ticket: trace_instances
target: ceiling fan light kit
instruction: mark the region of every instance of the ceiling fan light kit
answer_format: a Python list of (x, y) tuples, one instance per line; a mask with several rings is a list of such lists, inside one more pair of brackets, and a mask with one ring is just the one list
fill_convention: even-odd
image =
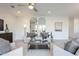
[(26, 7), (26, 6), (30, 9), (35, 11), (35, 12), (39, 11), (35, 8), (35, 4), (33, 3), (29, 3), (25, 4), (20, 4), (9, 6), (12, 8), (16, 8), (16, 6), (19, 7)]
[(31, 5), (28, 6), (29, 9), (33, 9), (35, 7)]

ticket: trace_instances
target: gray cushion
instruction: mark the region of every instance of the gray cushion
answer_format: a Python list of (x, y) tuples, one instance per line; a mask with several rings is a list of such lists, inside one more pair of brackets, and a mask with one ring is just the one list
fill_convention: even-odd
[(64, 49), (74, 54), (75, 54), (77, 49), (78, 49), (79, 45), (77, 42), (73, 41), (68, 41), (70, 42), (67, 42)]
[(75, 54), (77, 56), (79, 56), (79, 47)]
[(79, 39), (74, 40), (78, 43), (79, 43)]
[(11, 47), (9, 41), (5, 40), (1, 38), (0, 39), (0, 55), (8, 52), (11, 51)]

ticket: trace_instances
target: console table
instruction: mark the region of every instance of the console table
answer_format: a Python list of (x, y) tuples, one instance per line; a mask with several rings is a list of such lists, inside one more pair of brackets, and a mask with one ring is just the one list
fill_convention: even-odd
[(0, 38), (2, 38), (9, 41), (10, 43), (13, 42), (13, 33), (11, 32), (9, 33), (0, 33)]

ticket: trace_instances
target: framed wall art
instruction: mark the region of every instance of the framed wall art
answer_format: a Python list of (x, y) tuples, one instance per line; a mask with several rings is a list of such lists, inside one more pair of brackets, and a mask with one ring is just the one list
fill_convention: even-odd
[(55, 22), (55, 31), (61, 32), (62, 30), (62, 22)]

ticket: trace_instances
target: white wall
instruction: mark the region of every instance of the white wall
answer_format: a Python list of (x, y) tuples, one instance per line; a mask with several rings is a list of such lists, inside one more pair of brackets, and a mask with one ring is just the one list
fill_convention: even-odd
[(24, 17), (17, 17), (15, 21), (15, 31), (14, 36), (15, 34), (15, 39), (13, 40), (23, 40), (24, 38), (24, 24), (26, 24), (26, 29), (27, 27), (26, 31), (29, 32), (30, 32), (30, 22), (29, 24), (31, 16), (26, 16)]
[[(9, 29), (9, 31), (14, 33), (14, 28), (15, 17), (7, 12), (3, 9), (2, 11), (0, 8), (0, 19), (3, 19), (4, 21), (4, 30), (5, 30), (5, 24), (7, 24)], [(6, 31), (1, 31), (0, 32), (0, 33), (4, 33)], [(13, 35), (13, 40), (14, 38), (14, 34)]]
[(74, 17), (70, 17), (69, 20), (69, 38), (71, 38), (74, 34)]
[(74, 18), (74, 33), (79, 33), (79, 18)]
[[(68, 24), (69, 21), (67, 17), (53, 17), (49, 16), (51, 17), (45, 16), (44, 16), (46, 20), (46, 28), (47, 26), (46, 30), (49, 32), (52, 32), (53, 34), (54, 39), (57, 40), (61, 40), (68, 39), (68, 38), (69, 32), (68, 34), (69, 30), (68, 32), (69, 29), (68, 25), (69, 27), (69, 22)], [(24, 27), (23, 27), (25, 23), (27, 26), (26, 25), (28, 33), (30, 30), (30, 23), (29, 25), (30, 21), (31, 16), (30, 18), (30, 16), (25, 16), (27, 17), (21, 17), (17, 18), (16, 22), (15, 31), (15, 36), (16, 34), (15, 39), (19, 40), (23, 40), (24, 38)], [(55, 32), (55, 22), (63, 22), (62, 30), (64, 31), (61, 32)], [(38, 15), (38, 17), (39, 17), (39, 16)]]
[(69, 21), (69, 36), (70, 40), (72, 38), (79, 38), (79, 17), (72, 17)]
[[(52, 32), (53, 36), (55, 40), (63, 40), (68, 39), (69, 33), (69, 26), (68, 28), (69, 24), (69, 19), (66, 17), (46, 17), (46, 21), (47, 31)], [(55, 32), (55, 22), (62, 22), (63, 23), (62, 26), (62, 32)]]
[[(30, 19), (32, 15), (28, 16), (20, 17), (16, 17), (12, 15), (7, 12), (2, 11), (4, 12), (0, 11), (0, 18), (3, 19), (4, 19), (5, 24), (9, 24), (8, 25), (10, 32), (13, 32), (13, 39), (16, 40), (23, 40), (24, 38), (24, 24), (26, 24), (27, 30), (29, 33), (30, 29)], [(59, 40), (68, 39), (68, 33), (69, 35), (68, 31), (68, 27), (69, 23), (68, 22), (68, 18), (66, 17), (56, 17), (48, 16), (44, 16), (46, 19), (46, 23), (47, 29), (45, 29), (49, 32), (53, 31), (51, 32), (53, 32), (53, 36), (55, 40)], [(63, 31), (61, 32), (55, 32), (54, 28), (55, 30), (55, 24), (54, 23), (59, 21), (59, 22), (63, 22)]]

